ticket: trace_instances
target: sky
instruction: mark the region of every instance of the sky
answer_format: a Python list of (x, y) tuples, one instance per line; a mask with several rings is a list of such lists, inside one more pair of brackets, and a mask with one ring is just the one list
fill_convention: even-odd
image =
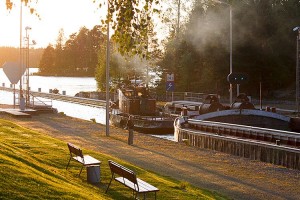
[[(106, 13), (98, 8), (98, 4), (93, 3), (93, 0), (39, 0), (37, 4), (34, 6), (40, 16), (40, 20), (37, 16), (30, 14), (29, 9), (23, 6), (22, 19), (22, 34), (24, 38), (26, 36), (25, 27), (31, 27), (31, 29), (28, 33), (30, 41), (35, 40), (37, 43), (34, 48), (47, 47), (50, 43), (55, 45), (59, 30), (63, 28), (66, 39), (73, 33), (78, 32), (80, 28), (84, 26), (89, 29), (91, 29), (96, 25), (100, 24), (100, 21)], [(15, 4), (11, 11), (7, 11), (5, 5), (5, 1), (1, 1), (0, 8), (0, 46), (20, 47), (20, 4)]]

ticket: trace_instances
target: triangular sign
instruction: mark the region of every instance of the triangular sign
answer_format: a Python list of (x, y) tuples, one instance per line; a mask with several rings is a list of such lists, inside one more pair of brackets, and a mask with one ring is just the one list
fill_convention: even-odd
[(26, 69), (24, 65), (21, 65), (20, 67), (20, 63), (14, 62), (5, 62), (2, 67), (4, 72), (9, 80), (10, 80), (11, 84), (17, 84), (20, 80), (24, 73)]

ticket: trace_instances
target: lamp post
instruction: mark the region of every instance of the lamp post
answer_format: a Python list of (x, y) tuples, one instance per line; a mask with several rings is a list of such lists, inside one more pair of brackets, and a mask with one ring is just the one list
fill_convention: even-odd
[(109, 82), (109, 57), (110, 51), (109, 30), (110, 17), (109, 10), (109, 0), (107, 2), (108, 5), (107, 9), (108, 13), (107, 14), (108, 18), (107, 23), (107, 41), (106, 58), (106, 136), (109, 136), (109, 85), (110, 87)]
[[(22, 63), (22, 8), (23, 4), (22, 0), (20, 0), (20, 47), (18, 48), (20, 48), (19, 52), (20, 50), (19, 59), (19, 73), (20, 77), (19, 86), (19, 107), (22, 111), (24, 109), (22, 103), (20, 102), (23, 102), (23, 98), (22, 85), (22, 66), (23, 68)], [(14, 100), (15, 102), (15, 99)]]
[[(222, 1), (216, 0), (212, 0), (217, 3), (222, 4), (229, 6), (230, 18), (230, 75), (233, 71), (232, 62), (232, 5), (228, 3)], [(231, 82), (230, 84), (230, 104), (234, 103), (233, 102), (233, 90)]]
[(28, 31), (31, 30), (31, 27), (27, 26), (25, 28), (26, 38), (25, 36), (27, 44), (26, 49), (26, 105), (29, 106), (29, 98), (30, 100), (29, 95), (29, 36)]
[(299, 72), (300, 74), (299, 63), (300, 57), (299, 53), (300, 47), (299, 48), (300, 42), (300, 26), (293, 28), (293, 31), (297, 31), (298, 32), (296, 42), (297, 46), (296, 53), (296, 101), (297, 115), (299, 115), (299, 91), (300, 87), (299, 83), (300, 79), (300, 75)]

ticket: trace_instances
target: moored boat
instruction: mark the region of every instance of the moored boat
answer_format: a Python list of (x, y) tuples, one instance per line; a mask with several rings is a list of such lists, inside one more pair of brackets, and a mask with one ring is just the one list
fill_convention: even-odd
[(129, 116), (133, 116), (134, 130), (144, 133), (153, 134), (174, 134), (174, 128), (173, 124), (175, 118), (162, 116), (156, 109), (156, 100), (149, 95), (149, 93), (145, 87), (134, 87), (136, 88), (122, 89), (118, 89), (118, 99), (111, 108), (110, 118), (110, 122), (114, 125), (125, 129)]

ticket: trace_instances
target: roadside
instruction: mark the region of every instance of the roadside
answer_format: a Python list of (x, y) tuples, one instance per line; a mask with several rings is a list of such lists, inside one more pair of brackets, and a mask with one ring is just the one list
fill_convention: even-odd
[(0, 114), (0, 118), (10, 120), (22, 126), (38, 131), (67, 142), (71, 142), (81, 147), (97, 151), (117, 157), (148, 170), (153, 171), (172, 178), (188, 182), (193, 185), (223, 194), (233, 199), (300, 199), (300, 171), (292, 170), (281, 167), (237, 157), (213, 151), (186, 146), (184, 143), (178, 143), (134, 132), (134, 146), (127, 145), (127, 131), (110, 126), (110, 137), (105, 136), (105, 126), (91, 122), (73, 118), (58, 114), (42, 114), (26, 119), (17, 119), (4, 114)]

